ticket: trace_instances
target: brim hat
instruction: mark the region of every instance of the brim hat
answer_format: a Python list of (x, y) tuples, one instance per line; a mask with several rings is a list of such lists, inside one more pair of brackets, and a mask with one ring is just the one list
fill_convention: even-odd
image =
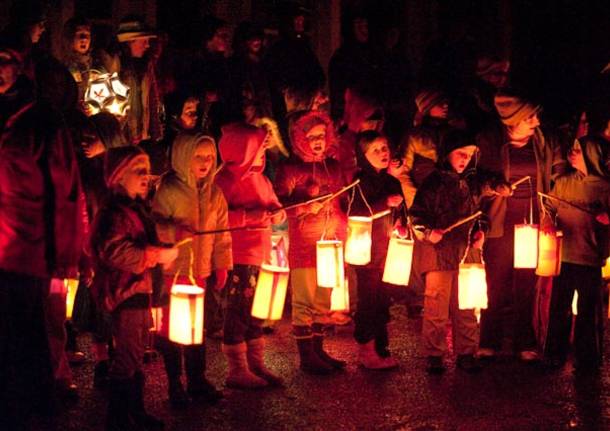
[(488, 57), (478, 58), (476, 70), (476, 75), (481, 78), (487, 75), (493, 74), (497, 73), (508, 74), (510, 67), (510, 62), (506, 60), (495, 60)]
[(137, 20), (126, 20), (121, 22), (116, 35), (118, 42), (126, 42), (135, 40), (140, 39), (145, 39), (156, 38), (157, 36), (153, 29), (149, 27), (143, 22), (141, 20)]
[(494, 104), (501, 120), (504, 125), (511, 126), (515, 126), (524, 120), (535, 114), (541, 110), (541, 105), (529, 101), (515, 94), (507, 92), (500, 92), (494, 98)]
[(147, 154), (140, 148), (136, 146), (126, 146), (124, 147), (111, 148), (107, 150), (104, 161), (104, 177), (107, 187), (111, 188), (117, 184), (122, 177), (135, 162), (143, 159), (148, 160)]
[(428, 90), (423, 90), (418, 93), (415, 99), (416, 106), (421, 115), (425, 115), (435, 106), (447, 101), (448, 99), (446, 95), (442, 92), (437, 90), (433, 90), (427, 89)]

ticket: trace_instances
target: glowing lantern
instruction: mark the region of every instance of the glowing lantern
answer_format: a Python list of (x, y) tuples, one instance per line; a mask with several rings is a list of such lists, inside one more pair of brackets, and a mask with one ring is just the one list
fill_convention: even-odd
[(575, 289), (571, 306), (572, 310), (572, 314), (575, 316), (578, 315), (578, 291), (576, 290)]
[(316, 245), (317, 271), (317, 283), (319, 287), (332, 288), (339, 287), (345, 278), (344, 270), (343, 249), (342, 241), (336, 240), (319, 240)]
[(348, 280), (349, 279), (345, 278), (343, 283), (338, 287), (332, 288), (331, 296), (331, 300), (330, 311), (342, 311), (346, 312), (350, 310), (349, 295), (349, 291)]
[(288, 245), (288, 236), (286, 235), (274, 233), (271, 237), (272, 246), (271, 251), (271, 265), (273, 266), (288, 267), (287, 251)]
[(390, 239), (385, 264), (382, 281), (387, 283), (404, 286), (408, 286), (412, 264), (414, 241), (411, 239), (404, 239), (394, 233)]
[(563, 232), (550, 233), (540, 231), (538, 239), (538, 261), (536, 270), (536, 274), (542, 276), (550, 277), (559, 275), (561, 267), (562, 239)]
[(78, 279), (64, 279), (64, 285), (67, 291), (66, 298), (66, 318), (71, 319), (72, 317), (76, 293), (78, 289), (79, 281)]
[(348, 217), (347, 238), (345, 246), (345, 262), (354, 265), (367, 265), (371, 260), (371, 249), (372, 243), (371, 236), (373, 219), (370, 217)]
[(170, 299), (169, 332), (169, 339), (176, 343), (186, 345), (203, 344), (204, 303), (204, 289), (194, 285), (176, 284), (172, 286)]
[(515, 225), (514, 238), (514, 268), (536, 268), (538, 261), (538, 225), (534, 224), (521, 224)]
[[(154, 332), (161, 333), (164, 327), (163, 322), (163, 307), (153, 307), (151, 310), (153, 325), (151, 329), (150, 327), (150, 332)], [(164, 335), (167, 336), (167, 334)]]
[(94, 78), (90, 80), (84, 96), (85, 101), (89, 106), (94, 114), (102, 111), (106, 111), (118, 116), (124, 116), (128, 108), (129, 87), (125, 86), (119, 79), (116, 72), (112, 74), (99, 74)]
[(602, 268), (602, 277), (603, 279), (607, 279), (610, 278), (610, 257), (606, 259), (606, 263), (605, 264)]
[(251, 313), (252, 316), (260, 319), (281, 320), (285, 301), (289, 274), (289, 268), (264, 264), (262, 264), (259, 272)]
[(478, 321), (480, 317), (480, 309), (486, 309), (488, 305), (487, 288), (485, 265), (484, 263), (461, 263), (459, 266), (458, 281), (458, 299), (459, 309), (463, 310), (474, 309)]

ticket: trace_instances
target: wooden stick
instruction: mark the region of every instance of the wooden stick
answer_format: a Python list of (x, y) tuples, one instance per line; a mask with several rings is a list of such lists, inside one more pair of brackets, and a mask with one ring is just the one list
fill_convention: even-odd
[(516, 181), (510, 185), (510, 188), (514, 190), (520, 184), (530, 179), (531, 178), (528, 174), (528, 176), (524, 176), (524, 177)]
[(194, 236), (205, 235), (215, 234), (220, 233), (237, 231), (244, 230), (254, 231), (261, 230), (266, 230), (267, 228), (266, 227), (246, 226), (239, 226), (241, 227), (237, 227), (221, 229), (205, 231), (194, 231), (193, 234)]
[(546, 194), (538, 191), (538, 195), (550, 199), (563, 203), (573, 208), (577, 209), (586, 213), (593, 216), (596, 216), (597, 214), (585, 208), (578, 205), (552, 195)]
[(371, 216), (372, 220), (376, 220), (377, 219), (385, 216), (391, 213), (392, 211), (391, 209), (387, 209), (387, 210), (382, 211), (374, 214)]
[(444, 229), (443, 230), (443, 234), (447, 233), (456, 228), (468, 222), (477, 218), (484, 213), (481, 212), (483, 211), (477, 211), (476, 213), (472, 214), (472, 215), (460, 220), (455, 223)]
[(283, 210), (289, 210), (304, 206), (314, 202), (325, 200), (327, 202), (335, 198), (341, 194), (354, 187), (361, 181), (359, 179), (348, 185), (342, 188), (334, 193), (330, 193), (320, 196), (313, 198), (304, 202), (289, 205), (278, 208), (272, 211), (272, 213), (276, 213)]

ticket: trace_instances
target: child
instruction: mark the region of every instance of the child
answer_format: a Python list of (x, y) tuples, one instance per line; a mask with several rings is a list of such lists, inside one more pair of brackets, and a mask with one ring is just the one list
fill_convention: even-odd
[[(182, 133), (177, 136), (172, 147), (172, 170), (163, 177), (153, 202), (153, 215), (157, 224), (157, 231), (161, 240), (168, 243), (175, 243), (191, 236), (193, 231), (202, 231), (224, 229), (228, 227), (227, 203), (220, 189), (214, 183), (217, 156), (215, 143), (212, 137), (201, 134)], [(190, 284), (189, 277), (190, 271), (200, 287), (206, 287), (206, 317), (209, 313), (208, 306), (213, 299), (212, 290), (220, 291), (225, 285), (228, 269), (232, 268), (231, 237), (229, 232), (210, 235), (193, 236), (193, 242), (180, 247), (180, 253), (175, 264), (165, 276), (166, 285), (170, 290), (176, 271), (179, 275), (178, 281)], [(205, 345), (187, 346), (183, 348), (160, 335), (157, 341), (163, 356), (169, 383), (169, 400), (174, 407), (184, 407), (189, 401), (181, 383), (182, 361), (184, 355), (189, 395), (194, 398), (202, 398), (212, 403), (223, 397), (205, 377), (206, 361)], [(163, 305), (168, 305), (168, 298), (166, 294), (162, 300)], [(215, 278), (210, 280), (213, 270)]]
[[(317, 287), (316, 264), (316, 242), (323, 237), (345, 240), (345, 215), (339, 204), (339, 199), (328, 202), (321, 201), (297, 208), (289, 212), (289, 227), (290, 243), (296, 245), (289, 248), (289, 260), (291, 272), (292, 304), (292, 319), (294, 332), (300, 355), (300, 368), (307, 373), (318, 374), (327, 374), (333, 370), (345, 368), (345, 362), (331, 357), (323, 350), (324, 325), (329, 323), (331, 289)], [(290, 127), (290, 136), (295, 156), (279, 168), (276, 183), (276, 190), (284, 205), (289, 205), (339, 190), (343, 185), (341, 169), (337, 160), (333, 159), (328, 156), (334, 149), (335, 141), (331, 120), (327, 115), (319, 111), (309, 111), (297, 115)]]
[(108, 200), (99, 210), (92, 227), (91, 246), (95, 268), (94, 295), (101, 307), (112, 314), (112, 330), (115, 343), (115, 350), (109, 373), (111, 381), (107, 420), (107, 429), (129, 429), (140, 427), (150, 430), (163, 428), (163, 422), (146, 413), (143, 402), (144, 376), (142, 369), (146, 338), (152, 323), (150, 310), (151, 294), (153, 289), (151, 269), (160, 264), (169, 264), (177, 257), (177, 248), (161, 248), (155, 232), (155, 227), (142, 201), (148, 192), (150, 167), (148, 156), (136, 146), (109, 149), (105, 158), (104, 175), (110, 194)]
[[(390, 318), (389, 312), (390, 298), (387, 285), (381, 281), (390, 237), (394, 228), (394, 218), (391, 213), (373, 220), (371, 262), (364, 266), (354, 266), (357, 277), (357, 291), (358, 301), (355, 316), (355, 326), (354, 337), (359, 346), (359, 363), (367, 369), (389, 369), (398, 367), (398, 362), (389, 355), (387, 325)], [(360, 171), (355, 177), (360, 180), (360, 187), (365, 198), (356, 190), (349, 215), (360, 216), (371, 216), (371, 212), (376, 213), (399, 207), (404, 201), (399, 181), (386, 172), (390, 161), (390, 152), (387, 139), (376, 131), (366, 131), (359, 134), (356, 141), (356, 154)]]
[[(466, 253), (482, 249), (485, 233), (481, 230), (474, 230), (475, 220), (444, 233), (444, 229), (456, 222), (475, 213), (483, 191), (483, 175), (469, 167), (472, 158), (478, 151), (474, 141), (464, 132), (454, 131), (447, 134), (442, 145), (445, 154), (440, 154), (437, 169), (432, 172), (417, 191), (411, 211), (413, 222), (419, 232), (422, 246), (421, 271), (425, 278), (424, 314), (422, 331), (425, 351), (428, 358), (427, 371), (434, 374), (444, 373), (443, 356), (446, 352), (446, 326), (450, 314), (452, 322), (453, 348), (457, 355), (457, 366), (468, 372), (480, 371), (480, 366), (474, 356), (478, 346), (479, 338), (478, 324), (473, 310), (458, 310), (458, 271), (460, 262)], [(508, 194), (508, 189), (502, 185), (498, 178), (492, 177), (498, 192)]]
[(263, 129), (240, 123), (234, 123), (223, 127), (219, 150), (224, 164), (216, 179), (217, 185), (222, 189), (229, 206), (229, 224), (231, 228), (251, 227), (251, 230), (237, 230), (232, 232), (233, 256), (234, 267), (229, 279), (227, 308), (225, 318), (222, 349), (228, 361), (229, 371), (226, 381), (227, 387), (246, 389), (260, 388), (269, 385), (281, 385), (283, 380), (266, 369), (264, 362), (264, 342), (262, 330), (262, 320), (252, 317), (251, 312), (253, 297), (260, 265), (270, 260), (271, 242), (271, 232), (270, 225), (281, 223), (285, 218), (285, 211), (272, 211), (279, 208), (280, 204), (270, 182), (264, 175), (266, 140), (267, 132)]
[(578, 291), (578, 314), (575, 321), (574, 336), (575, 367), (579, 371), (596, 371), (602, 362), (603, 324), (603, 293), (601, 275), (601, 269), (608, 255), (608, 247), (610, 196), (610, 183), (603, 165), (605, 161), (599, 139), (589, 137), (576, 140), (568, 154), (568, 160), (574, 170), (557, 178), (551, 194), (566, 201), (574, 203), (584, 210), (550, 199), (545, 199), (545, 208), (551, 214), (543, 219), (543, 225), (547, 231), (553, 229), (552, 219), (556, 217), (558, 227), (564, 234), (562, 253), (561, 274), (553, 281), (549, 318), (549, 324), (545, 351), (547, 364), (555, 368), (564, 364), (568, 352), (572, 320), (571, 305), (574, 291)]

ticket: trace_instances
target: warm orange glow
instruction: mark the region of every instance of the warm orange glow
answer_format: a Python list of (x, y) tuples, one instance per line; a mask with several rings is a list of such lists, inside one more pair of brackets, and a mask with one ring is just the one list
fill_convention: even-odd
[(203, 344), (204, 303), (204, 289), (194, 285), (187, 285), (177, 284), (172, 286), (170, 301), (169, 338), (173, 342), (185, 345)]
[(332, 288), (339, 287), (345, 278), (344, 270), (343, 247), (342, 241), (334, 240), (321, 240), (317, 242), (316, 250), (317, 264), (317, 282), (319, 287)]
[(372, 242), (371, 238), (372, 228), (372, 217), (348, 217), (347, 238), (345, 246), (345, 262), (354, 265), (367, 265), (371, 260), (371, 250)]
[(514, 238), (514, 268), (536, 268), (538, 261), (538, 225), (532, 224), (522, 224), (518, 225), (515, 225)]
[(388, 248), (382, 281), (387, 283), (404, 286), (408, 285), (411, 271), (414, 242), (412, 239), (404, 239), (394, 234), (390, 240)]
[(78, 290), (79, 280), (77, 279), (64, 279), (64, 284), (67, 290), (66, 299), (66, 318), (71, 320), (73, 313), (74, 303), (77, 290)]
[(260, 319), (281, 320), (283, 312), (288, 282), (289, 272), (289, 268), (263, 264), (262, 265), (259, 272), (251, 313), (252, 316)]
[(562, 244), (562, 232), (550, 233), (540, 231), (538, 239), (538, 259), (536, 271), (537, 275), (549, 277), (560, 275), (561, 264)]
[(349, 295), (349, 291), (348, 280), (349, 279), (345, 278), (343, 283), (339, 287), (335, 287), (331, 293), (331, 300), (330, 311), (338, 311), (347, 312), (350, 310)]

